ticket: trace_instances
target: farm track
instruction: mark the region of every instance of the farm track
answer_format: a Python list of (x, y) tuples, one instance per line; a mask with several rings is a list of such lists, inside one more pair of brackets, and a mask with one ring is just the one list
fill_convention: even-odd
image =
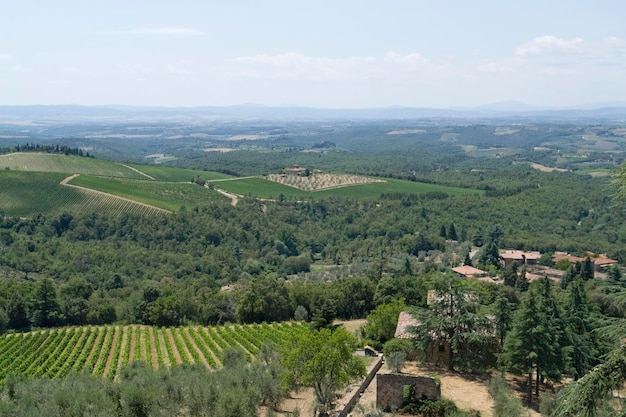
[(155, 178), (141, 171), (140, 170), (130, 166), (122, 164), (118, 164), (137, 173), (149, 179), (154, 181), (155, 179)]
[(132, 204), (153, 210), (158, 212), (170, 214), (173, 213), (169, 210), (163, 209), (158, 207), (127, 198), (104, 192), (80, 186), (69, 184), (71, 180), (79, 176), (81, 174), (74, 174), (68, 177), (67, 177), (60, 182), (61, 185), (69, 187), (87, 192), (92, 193), (111, 198), (124, 202)]

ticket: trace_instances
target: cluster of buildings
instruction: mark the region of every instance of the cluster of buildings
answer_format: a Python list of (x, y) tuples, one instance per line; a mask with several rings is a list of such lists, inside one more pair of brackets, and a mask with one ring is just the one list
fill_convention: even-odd
[[(544, 276), (554, 279), (559, 279), (564, 275), (564, 270), (556, 269), (538, 264), (538, 260), (543, 255), (537, 251), (505, 250), (500, 252), (500, 256), (503, 268), (509, 268), (515, 261), (519, 267), (526, 266), (526, 278), (531, 281)], [(476, 279), (493, 282), (493, 279), (489, 277), (487, 272), (468, 265), (465, 265), (452, 268), (453, 272), (463, 277)], [(618, 264), (618, 261), (609, 258), (604, 254), (596, 255), (589, 253), (589, 259), (594, 263), (594, 273), (601, 276), (609, 266)], [(555, 252), (552, 257), (552, 261), (556, 264), (560, 261), (565, 260), (572, 264), (585, 261), (586, 258), (575, 256), (565, 252)]]

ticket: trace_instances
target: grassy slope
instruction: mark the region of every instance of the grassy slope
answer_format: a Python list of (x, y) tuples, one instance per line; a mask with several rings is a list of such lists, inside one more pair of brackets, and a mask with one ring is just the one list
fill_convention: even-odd
[(195, 170), (169, 167), (146, 165), (142, 165), (128, 164), (132, 167), (152, 177), (157, 181), (188, 182), (193, 178), (199, 176), (206, 180), (216, 180), (232, 178), (232, 176), (216, 172), (201, 171)]
[(169, 210), (178, 210), (182, 206), (191, 206), (200, 205), (208, 200), (220, 199), (224, 197), (212, 191), (189, 183), (192, 178), (199, 176), (208, 180), (227, 179), (231, 176), (218, 173), (154, 166), (126, 165), (90, 158), (72, 156), (30, 153), (14, 153), (0, 156), (0, 210), (8, 215), (31, 216), (38, 214), (57, 214), (64, 211), (77, 212), (90, 212), (96, 210), (117, 214), (124, 212), (135, 212), (150, 213), (150, 210), (138, 205), (60, 185), (61, 180), (72, 174), (81, 174), (74, 184), (116, 195)]
[(73, 179), (70, 183), (76, 185), (112, 194), (127, 198), (147, 204), (174, 211), (178, 210), (182, 206), (190, 207), (203, 204), (210, 200), (223, 199), (227, 199), (216, 192), (195, 184), (185, 183), (158, 182), (146, 180), (139, 180), (95, 177), (82, 175)]
[(60, 185), (61, 180), (65, 178), (68, 174), (60, 173), (6, 171), (0, 171), (0, 212), (13, 216), (33, 216), (39, 214), (55, 215), (65, 211), (74, 213), (100, 211), (116, 215), (124, 212), (133, 213), (157, 213), (157, 210), (151, 210), (139, 204), (134, 204), (100, 194), (92, 193), (73, 188)]
[(58, 213), (64, 210), (74, 212), (101, 210), (113, 213), (145, 211), (145, 209), (104, 196), (59, 185), (62, 179), (71, 174), (82, 174), (73, 180), (73, 184), (119, 196), (143, 203), (174, 211), (183, 206), (190, 207), (201, 205), (206, 201), (224, 198), (215, 192), (189, 183), (191, 179), (198, 176), (206, 180), (213, 181), (221, 188), (232, 193), (270, 199), (278, 199), (281, 194), (288, 199), (339, 197), (366, 199), (377, 199), (383, 193), (401, 192), (418, 194), (430, 192), (444, 192), (448, 194), (477, 194), (475, 190), (389, 179), (381, 183), (349, 186), (314, 192), (305, 191), (258, 178), (246, 178), (229, 181), (218, 181), (233, 178), (224, 174), (202, 171), (172, 168), (159, 166), (125, 165), (85, 157), (29, 153), (0, 154), (0, 209), (9, 215), (30, 216), (40, 213)]
[(0, 170), (6, 170), (6, 169), (22, 171), (53, 172), (72, 174), (76, 173), (81, 174), (141, 179), (145, 177), (129, 168), (112, 162), (83, 157), (47, 154), (29, 153), (16, 153), (14, 154), (0, 155)]
[(444, 192), (451, 195), (460, 195), (477, 194), (482, 192), (472, 189), (460, 188), (390, 179), (385, 179), (385, 182), (362, 185), (355, 185), (313, 192), (304, 191), (284, 185), (258, 178), (248, 178), (239, 180), (227, 181), (216, 183), (219, 187), (229, 192), (242, 195), (250, 195), (263, 198), (276, 199), (281, 193), (286, 197), (304, 198), (311, 197), (317, 198), (334, 197), (341, 197), (371, 199), (379, 198), (382, 193), (391, 193), (398, 192), (419, 194), (430, 192)]

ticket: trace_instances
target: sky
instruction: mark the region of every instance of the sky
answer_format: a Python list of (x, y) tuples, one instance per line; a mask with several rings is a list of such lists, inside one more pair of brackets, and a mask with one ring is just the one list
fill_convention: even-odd
[(61, 104), (103, 105), (108, 104), (171, 106), (217, 106), (247, 104), (336, 108), (373, 108), (395, 106), (442, 108), (479, 106), (498, 102), (515, 101), (541, 107), (562, 107), (626, 102), (626, 0), (527, 0), (521, 1), (441, 0), (437, 1), (311, 0), (79, 0), (24, 0), (0, 2), (0, 105)]

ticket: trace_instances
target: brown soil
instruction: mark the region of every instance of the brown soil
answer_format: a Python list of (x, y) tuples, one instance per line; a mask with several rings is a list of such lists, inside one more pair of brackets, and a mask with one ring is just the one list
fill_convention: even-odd
[[(184, 340), (184, 339), (181, 340), (183, 341), (182, 346), (183, 352), (179, 352), (182, 361), (183, 354), (187, 359), (187, 361), (192, 363), (196, 361), (195, 360), (188, 347)], [(172, 342), (174, 336), (173, 332), (183, 333), (184, 329), (178, 328), (172, 330)], [(181, 333), (178, 337), (183, 337)], [(176, 347), (176, 345), (173, 346)]]
[[(155, 341), (155, 347), (157, 342), (160, 348), (161, 357), (165, 366), (169, 368), (172, 364), (170, 363), (169, 356), (166, 349), (165, 343), (166, 343), (164, 335), (162, 331), (158, 331), (157, 334), (158, 341)], [(158, 353), (157, 355), (153, 357), (154, 359), (154, 357), (159, 358)]]
[(182, 364), (182, 360), (181, 355), (177, 348), (175, 343), (174, 340), (171, 329), (167, 328), (166, 331), (167, 341), (166, 341), (170, 346), (174, 357), (176, 362), (176, 364)]
[[(478, 410), (482, 417), (493, 417), (493, 400), (489, 393), (485, 383), (489, 380), (489, 376), (483, 377), (453, 372), (437, 367), (421, 365), (414, 362), (408, 362), (401, 372), (414, 375), (434, 375), (440, 380), (442, 397), (451, 400), (462, 410)], [(368, 412), (375, 410), (376, 398), (376, 380), (375, 378), (361, 397), (352, 414), (355, 417), (362, 417)], [(528, 417), (540, 417), (539, 413), (532, 409), (527, 409)], [(510, 381), (513, 387), (517, 387), (514, 378)], [(384, 365), (380, 372), (389, 372)], [(524, 392), (518, 391), (517, 395), (521, 398)], [(393, 414), (385, 414), (389, 417)]]
[(129, 363), (131, 363), (136, 360), (140, 360), (140, 358), (135, 358), (134, 355), (138, 336), (137, 335), (137, 326), (132, 326), (131, 329), (130, 343), (129, 354)]
[(196, 351), (201, 362), (203, 364), (208, 368), (210, 368), (210, 366), (202, 351), (199, 348), (195, 342), (196, 341), (192, 338), (188, 328), (187, 327), (180, 330), (186, 333), (186, 337), (191, 343), (191, 347)]
[(156, 346), (156, 342), (154, 332), (152, 326), (148, 327), (148, 328), (150, 344), (152, 363), (151, 364), (154, 369), (158, 369), (159, 368), (158, 357), (158, 352)]
[[(115, 349), (111, 349), (108, 355), (103, 372), (103, 375), (108, 375), (109, 370), (115, 353), (119, 354), (119, 352), (115, 352)], [(110, 346), (116, 346), (117, 341), (120, 336), (120, 327), (116, 325), (114, 332), (111, 344)]]
[(104, 332), (102, 327), (101, 327), (96, 328), (96, 329), (98, 333), (95, 340), (94, 341), (93, 346), (85, 362), (85, 364), (90, 363), (91, 360), (94, 355), (97, 355), (98, 350), (101, 348), (101, 343), (103, 335)]

